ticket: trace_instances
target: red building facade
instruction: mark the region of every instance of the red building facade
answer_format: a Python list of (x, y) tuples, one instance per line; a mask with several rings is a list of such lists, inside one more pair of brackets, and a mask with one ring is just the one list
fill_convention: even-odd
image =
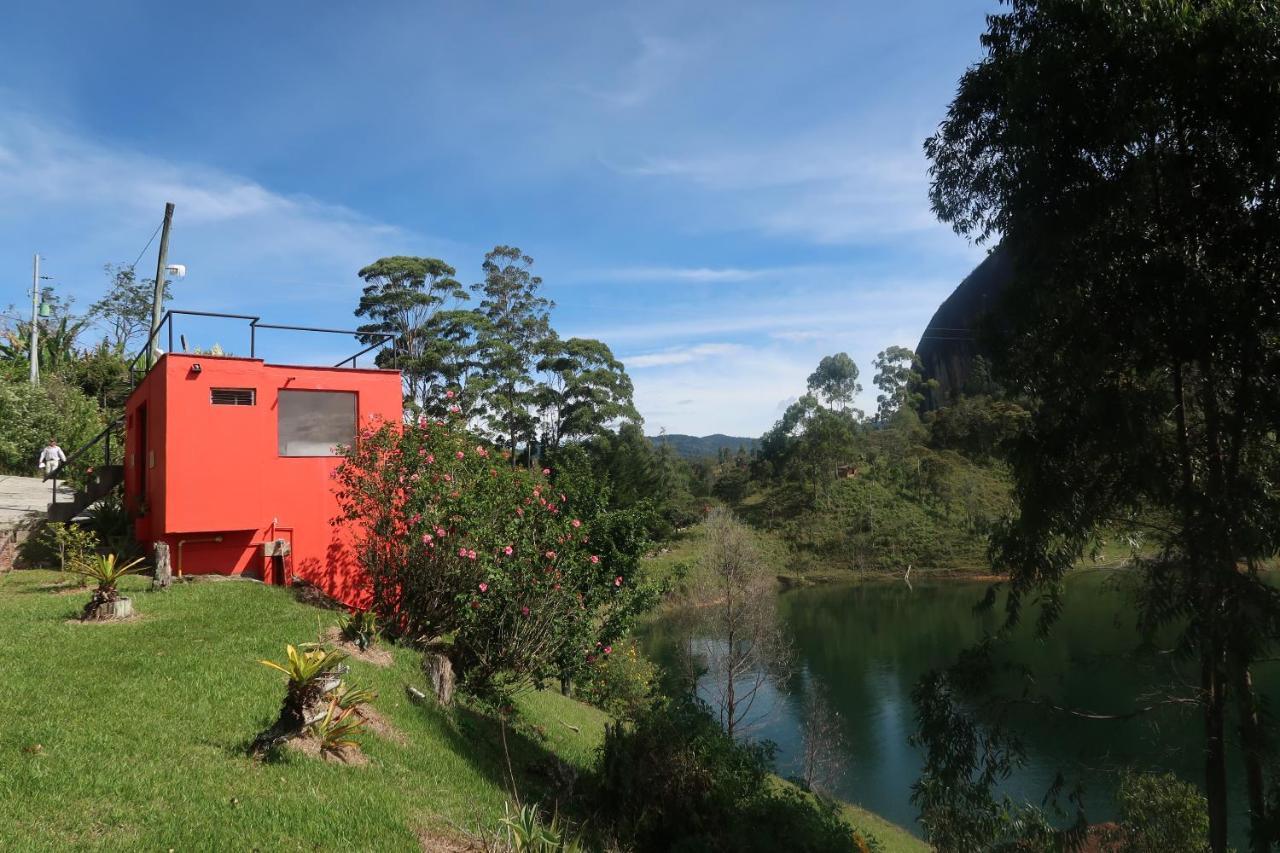
[(399, 423), (403, 406), (399, 371), (274, 365), (260, 359), (173, 353), (162, 356), (127, 400), (125, 410), (125, 498), (139, 541), (149, 546), (160, 539), (169, 544), (174, 573), (244, 575), (279, 585), (301, 577), (346, 604), (360, 604), (365, 596), (363, 577), (350, 546), (351, 531), (333, 522), (338, 512), (332, 473), (340, 461), (336, 447), (353, 443), (359, 425), (378, 418)]

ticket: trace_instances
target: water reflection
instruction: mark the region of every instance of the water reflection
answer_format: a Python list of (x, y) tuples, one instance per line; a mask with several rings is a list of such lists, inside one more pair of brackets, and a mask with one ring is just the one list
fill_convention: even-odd
[[(917, 680), (930, 669), (945, 665), (995, 625), (997, 616), (972, 612), (987, 585), (969, 582), (926, 582), (916, 579), (913, 590), (901, 582), (794, 590), (779, 597), (780, 615), (797, 652), (795, 673), (781, 689), (760, 696), (762, 720), (752, 735), (776, 742), (780, 773), (799, 774), (806, 685), (821, 683), (841, 717), (846, 745), (845, 766), (834, 793), (919, 832), (909, 800), (911, 786), (918, 776), (921, 756), (906, 740), (915, 726), (910, 694)], [(1035, 615), (1030, 611), (1003, 660), (1031, 668), (1034, 682), (1011, 673), (1000, 684), (1005, 694), (1044, 697), (1059, 705), (1104, 714), (1122, 714), (1169, 692), (1189, 694), (1194, 680), (1170, 655), (1136, 649), (1135, 612), (1121, 576), (1085, 571), (1068, 584), (1067, 609), (1048, 640), (1037, 640), (1029, 626)], [(1024, 738), (1028, 761), (1006, 784), (1007, 792), (1019, 799), (1039, 804), (1061, 770), (1069, 784), (1081, 783), (1090, 821), (1113, 818), (1112, 800), (1117, 772), (1126, 767), (1169, 770), (1197, 784), (1201, 773), (1199, 717), (1189, 708), (1168, 705), (1130, 720), (1093, 721), (1066, 715), (1037, 704), (1018, 707), (1013, 718)], [(670, 662), (693, 627), (673, 619), (653, 626), (645, 637), (649, 653)], [(1243, 837), (1245, 816), (1238, 771), (1232, 766), (1233, 836)], [(1260, 690), (1274, 697), (1280, 682), (1273, 668), (1259, 673)]]

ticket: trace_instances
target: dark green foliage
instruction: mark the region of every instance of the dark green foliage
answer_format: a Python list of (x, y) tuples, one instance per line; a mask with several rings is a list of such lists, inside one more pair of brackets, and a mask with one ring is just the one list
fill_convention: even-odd
[(929, 413), (926, 418), (930, 429), (931, 445), (936, 448), (954, 450), (977, 462), (986, 462), (1007, 458), (1017, 440), (1028, 427), (1031, 418), (1027, 410), (1015, 403), (984, 396), (961, 396), (953, 404)]
[(834, 806), (780, 784), (767, 772), (773, 754), (770, 745), (737, 743), (726, 734), (704, 708), (691, 699), (669, 700), (640, 715), (632, 725), (617, 723), (608, 727), (601, 751), (598, 813), (611, 822), (621, 837), (631, 839), (639, 851), (832, 851), (857, 851), (854, 831), (842, 821)]
[(755, 451), (759, 444), (759, 438), (735, 437), (719, 433), (701, 437), (665, 432), (657, 436), (650, 436), (648, 440), (657, 445), (669, 445), (677, 456), (688, 460), (715, 459), (723, 452), (733, 453), (739, 448), (744, 448), (750, 453)]
[[(467, 299), (467, 292), (455, 278), (455, 269), (437, 259), (405, 256), (383, 257), (357, 273), (367, 283), (355, 313), (372, 321), (360, 327), (361, 332), (395, 334), (396, 340), (378, 352), (377, 363), (385, 368), (395, 365), (403, 371), (407, 401), (421, 407), (440, 398), (446, 385), (457, 379), (447, 371), (454, 342), (449, 334), (454, 312), (448, 310), (453, 302)], [(379, 339), (370, 333), (361, 338), (367, 344)]]
[(1140, 3), (1013, 0), (989, 21), (983, 60), (966, 71), (940, 130), (925, 145), (932, 164), (934, 210), (960, 233), (981, 240), (999, 234), (1014, 273), (999, 310), (1002, 328), (995, 352), (998, 379), (1031, 402), (1030, 426), (1014, 457), (1018, 513), (994, 542), (998, 567), (1011, 573), (1006, 619), (1016, 623), (1026, 601), (1042, 599), (1039, 628), (1048, 631), (1061, 607), (1062, 581), (1104, 526), (1155, 512), (1168, 523), (1146, 529), (1156, 552), (1146, 560), (1137, 621), (1143, 634), (1176, 627), (1178, 652), (1200, 662), (1200, 678), (1184, 697), (1199, 704), (1205, 723), (1205, 779), (1212, 850), (1227, 849), (1227, 730), (1238, 723), (1254, 850), (1268, 850), (1276, 829), (1267, 797), (1269, 722), (1261, 713), (1249, 671), (1255, 661), (1271, 657), (1280, 638), (1280, 594), (1257, 570), (1280, 551), (1280, 450), (1275, 426), (1280, 400), (1280, 168), (1280, 7), (1260, 1)]
[(604, 343), (593, 339), (575, 338), (563, 341), (553, 335), (546, 341), (537, 369), (546, 377), (534, 393), (535, 403), (543, 413), (543, 440), (548, 448), (557, 448), (563, 441), (600, 434), (611, 424), (620, 421), (639, 423), (641, 419), (632, 402), (633, 385), (623, 366)]

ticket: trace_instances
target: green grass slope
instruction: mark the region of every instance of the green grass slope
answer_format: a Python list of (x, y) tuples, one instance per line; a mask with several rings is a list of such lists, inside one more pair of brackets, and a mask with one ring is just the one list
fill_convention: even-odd
[[(88, 595), (51, 593), (60, 576), (47, 572), (17, 572), (0, 577), (0, 664), (5, 694), (0, 743), (0, 849), (43, 850), (75, 848), (126, 849), (419, 850), (421, 832), (444, 838), (495, 827), (504, 807), (506, 767), (498, 724), (465, 708), (449, 712), (408, 702), (404, 685), (426, 686), (414, 652), (393, 648), (394, 664), (384, 669), (353, 659), (348, 682), (378, 689), (374, 709), (395, 729), (391, 736), (363, 735), (367, 766), (340, 765), (289, 752), (275, 762), (253, 761), (243, 750), (248, 740), (275, 717), (283, 692), (283, 677), (255, 661), (282, 657), (284, 643), (314, 640), (319, 627), (333, 624), (335, 614), (298, 604), (287, 591), (239, 581), (183, 584), (166, 593), (145, 593), (145, 580), (126, 583), (141, 618), (121, 624), (88, 625), (69, 622)], [(534, 768), (553, 754), (586, 769), (602, 736), (604, 714), (548, 691), (522, 697), (520, 732), (508, 732), (513, 764), (525, 798), (538, 797)]]

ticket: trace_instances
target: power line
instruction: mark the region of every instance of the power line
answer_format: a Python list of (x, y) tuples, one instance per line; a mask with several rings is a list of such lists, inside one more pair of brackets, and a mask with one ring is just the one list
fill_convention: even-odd
[(133, 270), (141, 259), (163, 226), (163, 221), (155, 230), (135, 260), (130, 266), (130, 270)]

